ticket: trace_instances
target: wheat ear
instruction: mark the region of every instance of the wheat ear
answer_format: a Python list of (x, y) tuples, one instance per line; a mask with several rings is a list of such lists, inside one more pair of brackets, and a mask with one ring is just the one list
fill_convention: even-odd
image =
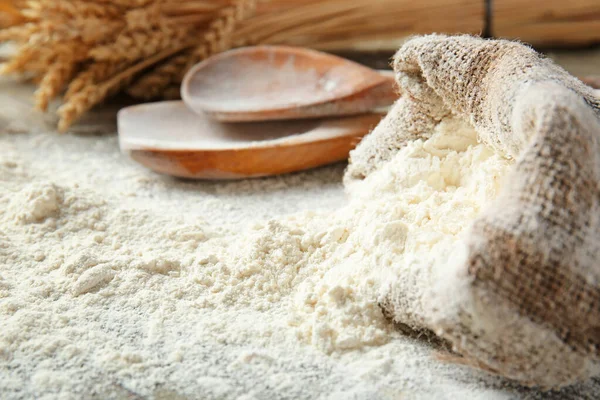
[(43, 29), (41, 24), (35, 23), (28, 23), (26, 24), (14, 26), (0, 30), (0, 42), (11, 41), (19, 42), (20, 43), (27, 42), (31, 36), (39, 32)]
[(84, 88), (88, 86), (92, 86), (98, 83), (106, 80), (117, 73), (119, 71), (125, 69), (126, 65), (125, 63), (110, 62), (97, 62), (90, 65), (77, 75), (70, 83), (63, 97), (64, 101), (68, 101), (71, 97)]
[(46, 111), (48, 107), (49, 102), (57, 96), (74, 74), (77, 63), (71, 60), (61, 59), (53, 64), (44, 76), (40, 83), (39, 87), (35, 94), (36, 107), (42, 111)]
[(189, 43), (190, 29), (186, 27), (184, 28), (166, 28), (162, 30), (133, 31), (127, 31), (120, 34), (115, 42), (104, 46), (99, 46), (90, 51), (90, 56), (98, 61), (109, 61), (113, 62), (124, 61), (133, 61), (148, 57), (167, 48), (179, 47), (183, 43)]
[(178, 48), (167, 49), (132, 66), (118, 73), (108, 80), (99, 84), (86, 86), (78, 92), (72, 95), (66, 103), (59, 108), (58, 112), (60, 119), (58, 128), (60, 132), (64, 132), (78, 119), (86, 112), (96, 105), (103, 101), (107, 96), (117, 91), (124, 86), (128, 84), (135, 75), (144, 69), (162, 60), (171, 56), (175, 53), (180, 51), (188, 44), (183, 44)]
[(227, 48), (236, 25), (253, 13), (256, 7), (256, 0), (239, 0), (218, 12), (218, 17), (211, 23), (202, 37), (201, 44), (195, 48), (187, 50), (183, 53), (172, 58), (165, 63), (156, 67), (137, 81), (128, 89), (128, 93), (134, 97), (144, 99), (159, 98), (170, 85), (180, 82), (187, 70), (193, 65), (211, 55)]
[(95, 18), (108, 20), (118, 18), (122, 13), (122, 8), (118, 6), (109, 3), (99, 4), (90, 1), (80, 0), (39, 0), (28, 2), (28, 8), (20, 12), (25, 16), (31, 19), (42, 19), (51, 14), (59, 16), (62, 18), (79, 19)]

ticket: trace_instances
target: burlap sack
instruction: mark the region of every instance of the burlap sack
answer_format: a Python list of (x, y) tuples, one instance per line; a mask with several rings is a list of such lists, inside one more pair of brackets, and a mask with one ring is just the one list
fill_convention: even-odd
[(551, 388), (566, 385), (600, 373), (600, 110), (593, 90), (529, 48), (518, 43), (461, 36), (451, 37), (434, 35), (415, 38), (406, 43), (395, 56), (394, 67), (402, 96), (389, 114), (351, 155), (351, 162), (345, 178), (347, 184), (365, 177), (387, 160), (408, 140), (421, 136), (450, 112), (469, 120), (479, 133), (480, 139), (502, 154), (516, 159), (512, 173), (498, 198), (474, 221), (461, 260), (449, 260), (446, 276), (436, 275), (429, 288), (416, 288), (402, 281), (382, 301), (383, 307), (398, 321), (416, 328), (428, 328), (451, 343), (456, 351), (492, 371), (525, 384)]

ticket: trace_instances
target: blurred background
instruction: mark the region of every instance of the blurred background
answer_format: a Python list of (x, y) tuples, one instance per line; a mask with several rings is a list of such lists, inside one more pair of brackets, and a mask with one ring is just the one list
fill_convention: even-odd
[(594, 46), (600, 41), (600, 1), (594, 0), (346, 0), (0, 0), (0, 51), (1, 73), (37, 84), (35, 102), (38, 109), (47, 111), (55, 101), (61, 129), (66, 129), (95, 106), (114, 94), (123, 93), (139, 101), (178, 98), (181, 79), (191, 66), (214, 54), (236, 47), (260, 44), (283, 44), (308, 47), (335, 53), (380, 69), (387, 68), (391, 56), (408, 36), (435, 32), (453, 34), (465, 33), (487, 37), (517, 39), (558, 58), (572, 73), (593, 81), (600, 62)]

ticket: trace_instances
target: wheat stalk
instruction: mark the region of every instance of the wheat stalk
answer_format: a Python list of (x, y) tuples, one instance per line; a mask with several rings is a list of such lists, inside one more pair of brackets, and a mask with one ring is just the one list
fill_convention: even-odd
[(17, 26), (13, 26), (0, 31), (0, 42), (10, 41), (21, 42), (21, 43), (25, 42), (33, 35), (40, 32), (42, 29), (42, 24), (30, 23), (25, 24)]
[(36, 107), (43, 111), (47, 110), (49, 102), (57, 96), (74, 74), (76, 67), (76, 62), (71, 60), (61, 59), (61, 60), (53, 64), (43, 77), (35, 94)]
[(0, 72), (32, 77), (40, 85), (35, 95), (37, 107), (45, 110), (51, 101), (65, 90), (59, 110), (61, 130), (65, 130), (88, 110), (117, 91), (125, 91), (137, 98), (175, 97), (184, 74), (196, 63), (214, 54), (237, 46), (263, 43), (300, 45), (325, 49), (349, 44), (359, 39), (383, 39), (436, 30), (477, 33), (482, 28), (483, 3), (475, 1), (449, 0), (442, 7), (438, 0), (310, 0), (0, 0), (0, 28), (0, 42), (11, 41), (20, 45), (19, 50), (1, 67)]
[(109, 3), (101, 4), (93, 2), (81, 0), (40, 0), (28, 2), (29, 7), (21, 13), (30, 19), (56, 18), (63, 19), (78, 19), (87, 18), (114, 19), (119, 17), (123, 10), (121, 7)]
[(174, 83), (181, 81), (186, 71), (193, 65), (211, 55), (224, 50), (230, 46), (232, 35), (236, 25), (254, 11), (256, 4), (256, 0), (237, 0), (231, 6), (219, 11), (218, 16), (209, 26), (202, 38), (200, 45), (172, 58), (164, 64), (159, 66), (144, 76), (128, 89), (128, 93), (134, 97), (144, 99), (150, 99), (160, 97), (166, 89)]
[(146, 31), (126, 31), (118, 36), (115, 42), (107, 45), (97, 47), (90, 51), (90, 56), (97, 61), (107, 61), (111, 62), (128, 61), (133, 61), (146, 58), (164, 49), (171, 47), (178, 47), (183, 43), (190, 43), (189, 36), (189, 28), (167, 28), (162, 30), (151, 29)]
[(87, 87), (95, 85), (107, 79), (126, 67), (126, 64), (117, 62), (98, 62), (90, 65), (74, 79), (72, 80), (63, 96), (64, 101), (69, 101), (73, 96)]
[(20, 50), (0, 70), (4, 74), (32, 74), (39, 87), (35, 94), (36, 106), (42, 110), (46, 110), (50, 101), (67, 88), (63, 98), (64, 104), (59, 109), (60, 129), (64, 130), (86, 111), (113, 93), (128, 85), (139, 72), (193, 45), (204, 29), (203, 22), (219, 18), (214, 13), (221, 10), (226, 3), (214, 0), (210, 5), (204, 1), (184, 0), (177, 2), (162, 0), (36, 0), (20, 1), (9, 4), (4, 0), (0, 0), (0, 13), (4, 9), (20, 9), (22, 18), (28, 22), (0, 31), (0, 42), (10, 40), (21, 44)]
[(183, 44), (178, 47), (164, 50), (159, 53), (118, 73), (106, 81), (99, 84), (91, 84), (86, 86), (70, 98), (69, 101), (59, 108), (58, 112), (60, 119), (58, 127), (60, 132), (64, 132), (70, 127), (73, 122), (79, 118), (86, 112), (99, 103), (110, 94), (113, 94), (132, 80), (135, 75), (148, 66), (166, 58), (179, 51), (187, 45)]

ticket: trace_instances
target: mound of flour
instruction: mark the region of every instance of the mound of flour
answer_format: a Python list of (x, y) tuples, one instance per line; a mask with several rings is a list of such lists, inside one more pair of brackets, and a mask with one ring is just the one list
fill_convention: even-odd
[[(340, 185), (342, 166), (270, 179), (225, 183), (202, 183), (178, 181), (152, 174), (118, 155), (114, 136), (58, 136), (51, 134), (0, 135), (0, 344), (0, 398), (193, 399), (269, 399), (273, 398), (388, 399), (402, 393), (410, 398), (507, 398), (524, 391), (476, 370), (437, 361), (427, 344), (401, 335), (383, 315), (377, 301), (389, 291), (420, 297), (411, 287), (423, 287), (458, 252), (461, 235), (488, 200), (494, 197), (510, 164), (479, 143), (473, 130), (457, 121), (441, 122), (430, 140), (412, 142), (376, 173), (350, 189), (347, 201)], [(418, 282), (401, 280), (407, 268), (423, 270)]]
[[(336, 225), (323, 240), (330, 255), (319, 267), (319, 272), (304, 280), (295, 294), (296, 319), (301, 331), (300, 336), (326, 351), (357, 348), (384, 343), (390, 339), (389, 326), (383, 318), (377, 303), (391, 290), (395, 296), (411, 302), (425, 300), (431, 296), (436, 276), (444, 273), (453, 259), (462, 256), (461, 237), (482, 208), (495, 197), (511, 164), (477, 141), (477, 134), (471, 127), (458, 120), (449, 118), (439, 123), (430, 139), (410, 142), (394, 158), (365, 180), (349, 188), (351, 203), (326, 222)], [(403, 322), (418, 323), (421, 313), (417, 315), (403, 315)]]

